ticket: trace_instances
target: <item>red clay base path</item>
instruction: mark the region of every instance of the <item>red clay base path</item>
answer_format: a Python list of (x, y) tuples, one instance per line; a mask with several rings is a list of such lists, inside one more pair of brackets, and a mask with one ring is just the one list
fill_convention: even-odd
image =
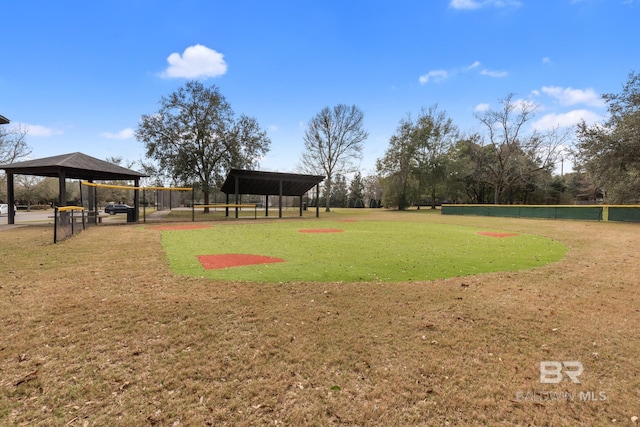
[(203, 267), (208, 270), (213, 269), (220, 269), (232, 267), (251, 265), (273, 263), (282, 262), (286, 262), (286, 260), (279, 258), (266, 256), (246, 254), (218, 254), (214, 255), (199, 255), (197, 257)]
[(477, 234), (486, 236), (502, 238), (505, 237), (517, 236), (517, 233), (510, 233), (492, 232), (477, 232)]

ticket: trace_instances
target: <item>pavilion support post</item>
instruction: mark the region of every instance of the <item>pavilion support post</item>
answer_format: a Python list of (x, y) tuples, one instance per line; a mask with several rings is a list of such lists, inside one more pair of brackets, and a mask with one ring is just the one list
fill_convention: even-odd
[[(66, 185), (66, 172), (62, 169), (59, 173), (59, 193), (58, 206), (67, 206)], [(69, 212), (60, 212), (58, 219), (60, 222), (60, 224), (69, 225)]]
[(226, 197), (226, 202), (225, 213), (225, 217), (226, 219), (229, 215), (229, 206), (228, 208), (229, 202), (229, 195), (227, 192)]
[(299, 197), (299, 210), (300, 214), (299, 216), (303, 217), (303, 197), (301, 194)]
[(15, 204), (14, 181), (14, 173), (7, 173), (7, 186), (8, 208), (8, 224), (15, 224), (15, 210), (14, 208)]
[(283, 183), (281, 179), (279, 182), (279, 218), (282, 218), (282, 209), (283, 191)]
[(59, 174), (59, 193), (58, 206), (65, 206), (67, 205), (66, 194), (66, 175), (65, 171), (60, 171)]
[(268, 217), (269, 215), (269, 195), (265, 195), (265, 216)]
[(317, 184), (316, 187), (316, 218), (320, 217), (319, 216), (319, 184)]
[(139, 188), (140, 181), (137, 177), (134, 181), (135, 190), (134, 191), (134, 210), (135, 208), (134, 217), (134, 222), (138, 222), (139, 220), (139, 209), (140, 203)]
[[(239, 178), (237, 175), (235, 178), (235, 204), (238, 205), (239, 203)], [(237, 220), (238, 216), (238, 212), (239, 210), (237, 206), (235, 208), (235, 217)]]
[[(88, 208), (88, 222), (92, 224), (98, 224), (98, 214), (96, 202), (96, 193), (95, 191), (97, 187), (83, 186), (81, 181), (80, 183), (81, 197), (82, 199), (83, 188), (86, 187), (86, 191), (84, 191), (87, 195), (86, 205)], [(88, 183), (93, 183), (93, 180), (89, 180)]]

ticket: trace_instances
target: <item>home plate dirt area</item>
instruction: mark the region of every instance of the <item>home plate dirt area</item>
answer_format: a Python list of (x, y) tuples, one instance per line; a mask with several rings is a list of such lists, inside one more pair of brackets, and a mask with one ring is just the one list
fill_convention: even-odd
[[(197, 257), (202, 266), (207, 270), (253, 265), (283, 262), (286, 262), (286, 260), (279, 258), (260, 255), (246, 254), (216, 254), (212, 255), (199, 255)], [(341, 229), (325, 228), (319, 228), (317, 229), (305, 229), (297, 230), (301, 233), (337, 233), (345, 231)], [(157, 228), (164, 230), (189, 229), (189, 226), (175, 226), (180, 228)]]

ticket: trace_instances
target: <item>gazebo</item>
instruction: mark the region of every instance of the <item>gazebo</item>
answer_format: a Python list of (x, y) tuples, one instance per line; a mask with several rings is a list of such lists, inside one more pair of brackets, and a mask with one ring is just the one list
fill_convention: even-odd
[[(97, 180), (120, 180), (135, 181), (134, 187), (139, 187), (139, 179), (148, 175), (119, 166), (78, 152), (73, 153), (14, 163), (0, 166), (5, 172), (7, 176), (7, 194), (9, 206), (8, 213), (8, 224), (14, 224), (15, 219), (14, 208), (15, 204), (14, 175), (29, 175), (49, 177), (59, 177), (59, 187), (58, 206), (66, 206), (66, 179), (78, 179), (93, 182)], [(139, 193), (137, 188), (134, 192), (135, 220), (138, 221)], [(89, 200), (89, 205), (95, 208), (95, 201)]]

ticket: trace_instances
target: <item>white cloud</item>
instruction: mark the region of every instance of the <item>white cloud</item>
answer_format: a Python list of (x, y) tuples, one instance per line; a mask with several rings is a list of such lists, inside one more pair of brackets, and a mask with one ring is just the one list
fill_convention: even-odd
[(487, 111), (490, 109), (490, 105), (487, 103), (481, 103), (477, 105), (476, 106), (474, 109), (475, 112), (482, 112)]
[(543, 57), (542, 59), (542, 63), (545, 64), (549, 64), (551, 63), (551, 59), (548, 57)]
[(19, 128), (28, 130), (26, 135), (36, 137), (46, 137), (63, 134), (64, 132), (61, 130), (51, 128), (40, 125), (35, 125), (24, 123), (19, 123), (15, 122), (17, 123), (12, 123), (12, 127)]
[(466, 70), (471, 70), (480, 66), (481, 65), (480, 61), (475, 61), (474, 63), (467, 67), (466, 66)]
[(485, 7), (496, 7), (500, 8), (511, 7), (518, 7), (522, 5), (521, 1), (517, 0), (450, 0), (450, 7), (454, 9), (463, 10), (472, 10), (479, 9)]
[(272, 132), (277, 132), (279, 128), (278, 127), (277, 125), (270, 125), (268, 128), (269, 131)]
[[(438, 83), (461, 74), (463, 74), (479, 68), (481, 66), (481, 62), (476, 60), (471, 64), (467, 66), (463, 66), (446, 70), (443, 69), (433, 70), (419, 77), (419, 82), (423, 85), (432, 82)], [(484, 69), (479, 72), (482, 75), (486, 75), (492, 77), (499, 78), (507, 76), (509, 72), (503, 71), (493, 71), (486, 69)]]
[(441, 82), (449, 77), (449, 73), (445, 70), (433, 70), (419, 77), (420, 84), (427, 84), (431, 79), (435, 82)]
[(576, 110), (573, 110), (565, 113), (555, 114), (554, 113), (545, 115), (531, 124), (535, 130), (549, 130), (558, 127), (568, 127), (575, 126), (583, 120), (588, 124), (592, 124), (601, 121), (603, 117), (591, 111), (583, 109)]
[(492, 77), (499, 78), (505, 77), (509, 74), (508, 73), (507, 71), (494, 71), (486, 69), (483, 69), (480, 74)]
[(605, 105), (599, 94), (594, 91), (593, 89), (589, 88), (585, 90), (578, 89), (574, 89), (570, 87), (565, 88), (554, 86), (545, 86), (540, 90), (544, 93), (557, 99), (561, 105), (569, 106), (579, 104), (585, 104), (591, 106), (601, 107)]
[(126, 128), (116, 133), (104, 132), (99, 135), (101, 136), (108, 139), (113, 139), (122, 140), (132, 138), (134, 135), (134, 130), (131, 128)]
[(481, 3), (478, 2), (474, 0), (451, 0), (450, 5), (450, 7), (456, 9), (471, 10), (476, 9), (481, 7)]
[(161, 77), (168, 78), (195, 78), (202, 77), (207, 78), (220, 76), (226, 73), (227, 69), (227, 65), (224, 59), (224, 55), (214, 50), (199, 44), (186, 48), (182, 55), (178, 53), (172, 53), (167, 59), (169, 65), (167, 69), (161, 73)]

